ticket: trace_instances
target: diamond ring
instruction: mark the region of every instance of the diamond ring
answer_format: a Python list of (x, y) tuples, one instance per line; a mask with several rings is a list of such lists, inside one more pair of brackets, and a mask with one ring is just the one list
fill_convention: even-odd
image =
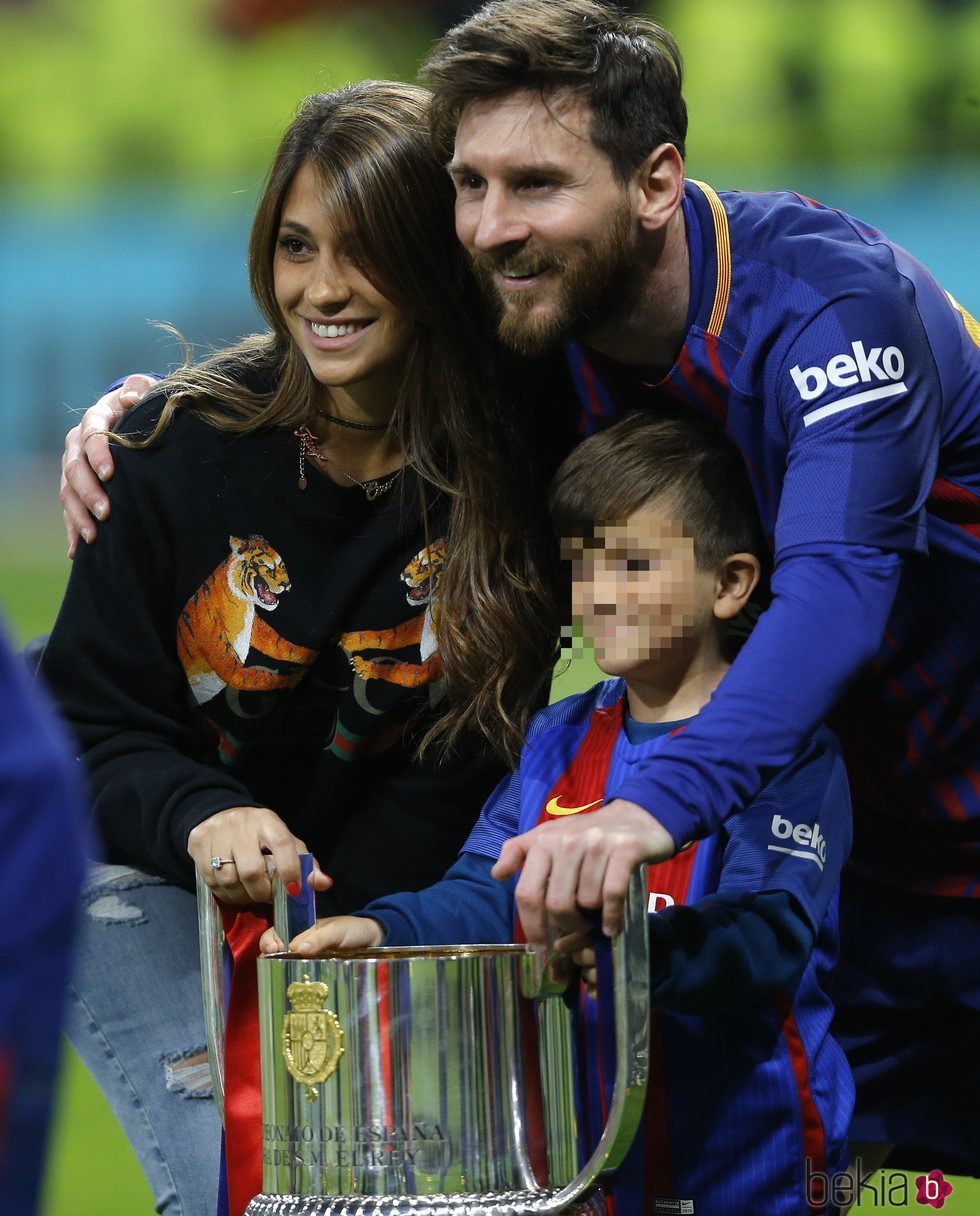
[(219, 870), (224, 864), (235, 864), (233, 859), (217, 857), (212, 857), (210, 860), (210, 865), (213, 870)]

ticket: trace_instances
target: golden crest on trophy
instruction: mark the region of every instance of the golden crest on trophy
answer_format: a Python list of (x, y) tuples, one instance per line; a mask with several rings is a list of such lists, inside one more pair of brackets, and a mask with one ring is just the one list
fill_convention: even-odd
[(292, 1008), (284, 1015), (281, 1033), (282, 1054), (288, 1071), (297, 1082), (307, 1085), (309, 1098), (313, 1099), (318, 1095), (312, 1087), (328, 1079), (336, 1069), (343, 1052), (343, 1031), (335, 1014), (324, 1007), (328, 994), (327, 984), (320, 982), (311, 982), (308, 976), (304, 976), (304, 981), (291, 983), (286, 992)]

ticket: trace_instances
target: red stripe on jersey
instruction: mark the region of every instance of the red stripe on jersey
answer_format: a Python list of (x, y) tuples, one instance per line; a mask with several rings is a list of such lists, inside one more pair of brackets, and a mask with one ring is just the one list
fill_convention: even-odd
[[(707, 332), (704, 336), (704, 343), (711, 369), (716, 381), (726, 396), (729, 388), (729, 379), (722, 363), (719, 352), (719, 337)], [(761, 477), (758, 469), (741, 446), (736, 444), (752, 479), (753, 485), (759, 487), (768, 502), (772, 501), (772, 491), (768, 483)], [(729, 433), (729, 438), (735, 443), (735, 437)]]
[[(953, 821), (964, 822), (971, 818), (960, 797), (945, 779), (927, 775), (929, 761), (922, 754), (909, 726), (906, 730), (906, 754), (911, 768), (920, 771)], [(953, 742), (941, 731), (937, 730), (933, 718), (923, 706), (916, 711), (916, 716), (923, 729), (929, 737), (931, 746), (940, 752), (948, 751)], [(937, 686), (921, 663), (916, 663), (910, 668), (943, 706), (948, 706), (949, 700), (945, 691)], [(909, 707), (911, 694), (897, 678), (890, 678), (885, 681), (885, 686), (899, 702)], [(886, 632), (884, 640), (894, 653), (900, 654), (899, 644), (892, 634)]]
[[(643, 1141), (643, 1188), (648, 1202), (653, 1197), (665, 1197), (673, 1195), (673, 1178), (670, 1139), (668, 1084), (663, 1037), (662, 1011), (651, 1008), (649, 1027), (649, 1045), (650, 1051), (647, 1090), (642, 1126), (639, 1132)], [(606, 1192), (605, 1208), (607, 1216), (633, 1216), (629, 1211), (622, 1211), (615, 1201), (615, 1183)], [(605, 1083), (603, 1078), (601, 1092), (603, 1099), (603, 1123), (608, 1119), (605, 1106)], [(598, 1054), (598, 1065), (601, 1071), (603, 1054), (600, 1050)]]
[(932, 486), (926, 506), (930, 513), (958, 527), (975, 539), (980, 540), (980, 497), (968, 489), (942, 477), (937, 477)]
[(969, 782), (973, 790), (974, 794), (980, 797), (980, 771), (975, 767), (971, 766), (964, 770), (963, 775)]
[(672, 857), (665, 861), (648, 866), (648, 892), (652, 894), (662, 894), (669, 895), (677, 905), (686, 903), (695, 860), (698, 848), (698, 841), (685, 846)]
[(710, 365), (716, 381), (721, 387), (722, 391), (727, 393), (729, 385), (729, 380), (722, 363), (719, 352), (719, 337), (713, 334), (705, 333), (704, 342)]
[[(782, 1022), (782, 1035), (787, 1048), (796, 1083), (801, 1115), (804, 1157), (809, 1161), (811, 1173), (824, 1172), (826, 1160), (826, 1150), (824, 1126), (811, 1089), (807, 1053), (795, 1019), (790, 998), (786, 990), (779, 990), (774, 995), (773, 1000), (776, 1011)], [(816, 1214), (826, 1211), (823, 1204), (811, 1205), (808, 1195), (808, 1212)], [(801, 1176), (804, 1165), (801, 1161)]]
[(975, 876), (947, 874), (939, 876), (927, 885), (929, 893), (947, 897), (965, 897), (971, 893), (971, 888), (978, 882)]
[(718, 391), (718, 386), (704, 376), (695, 365), (685, 344), (677, 360), (676, 369), (695, 396), (710, 412), (718, 420), (723, 423), (727, 420), (727, 399)]
[[(620, 699), (614, 705), (597, 708), (591, 715), (587, 730), (570, 765), (554, 784), (536, 822), (541, 823), (573, 813), (596, 809), (603, 799), (612, 751), (623, 722), (623, 703)], [(557, 814), (552, 814), (547, 809), (552, 803), (556, 804)]]
[[(916, 663), (912, 668), (929, 688), (935, 690), (942, 698), (944, 705), (949, 706), (948, 694), (940, 688), (920, 663)], [(936, 652), (946, 662), (953, 673), (959, 673), (962, 665), (943, 647), (939, 647)], [(956, 718), (956, 724), (966, 731), (972, 731), (975, 724), (963, 714), (959, 713)], [(944, 733), (937, 741), (943, 746), (947, 746), (953, 741)]]
[[(649, 1069), (643, 1128), (644, 1144), (644, 1176), (646, 1197), (673, 1195), (667, 1066), (663, 1038), (662, 1013), (656, 1009), (650, 1009)], [(648, 868), (648, 893), (668, 896), (678, 905), (686, 902), (699, 842), (694, 842), (666, 861)]]
[[(573, 815), (598, 809), (602, 805), (611, 756), (623, 719), (623, 699), (613, 705), (597, 708), (592, 712), (586, 732), (570, 765), (555, 783), (539, 813), (536, 825)], [(528, 941), (515, 908), (514, 942), (521, 945)], [(557, 814), (550, 813), (547, 809), (553, 802), (557, 808)]]
[(588, 410), (594, 420), (599, 420), (603, 418), (604, 414), (601, 398), (596, 387), (595, 376), (589, 360), (583, 355), (581, 366), (583, 378), (588, 395)]
[(951, 819), (958, 822), (966, 822), (971, 818), (966, 809), (960, 796), (947, 778), (935, 778), (930, 781), (930, 785), (949, 814)]

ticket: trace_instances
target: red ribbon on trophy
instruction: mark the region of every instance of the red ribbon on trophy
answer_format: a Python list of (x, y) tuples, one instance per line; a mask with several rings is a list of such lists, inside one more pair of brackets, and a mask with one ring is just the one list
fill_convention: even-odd
[(232, 959), (232, 972), (226, 1020), (224, 1073), (225, 1081), (225, 1114), (224, 1161), (227, 1183), (228, 1216), (242, 1216), (251, 1199), (262, 1191), (262, 1111), (259, 1028), (256, 962), (259, 956), (259, 941), (263, 932), (270, 926), (272, 908), (268, 905), (237, 906), (221, 903), (220, 908), (225, 937)]

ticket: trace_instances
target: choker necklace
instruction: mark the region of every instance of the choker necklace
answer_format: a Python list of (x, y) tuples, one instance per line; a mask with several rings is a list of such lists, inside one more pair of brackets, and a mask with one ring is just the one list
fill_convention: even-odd
[(313, 456), (333, 466), (353, 484), (359, 486), (364, 492), (367, 499), (372, 501), (390, 489), (404, 468), (398, 468), (395, 472), (382, 479), (372, 479), (364, 482), (354, 477), (332, 459), (324, 454), (318, 444), (318, 440), (307, 427), (303, 426), (293, 432), (300, 444), (298, 485), (300, 490), (306, 490), (308, 482), (304, 465), (308, 456)]
[(347, 428), (364, 431), (381, 431), (387, 429), (390, 424), (387, 422), (372, 424), (362, 423), (346, 419), (332, 414), (317, 407), (316, 412), (328, 421)]

